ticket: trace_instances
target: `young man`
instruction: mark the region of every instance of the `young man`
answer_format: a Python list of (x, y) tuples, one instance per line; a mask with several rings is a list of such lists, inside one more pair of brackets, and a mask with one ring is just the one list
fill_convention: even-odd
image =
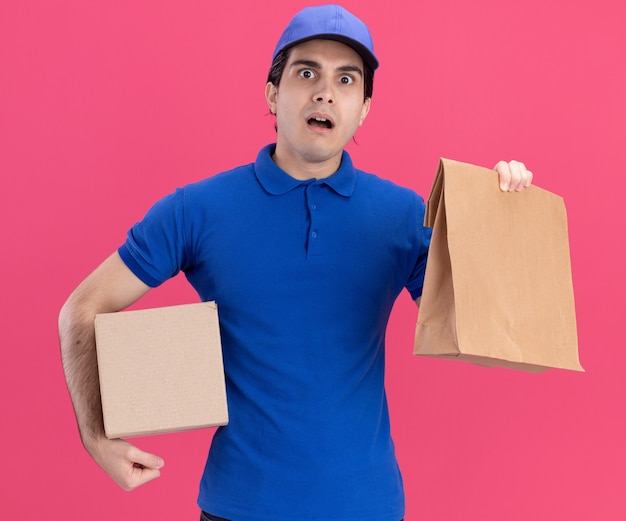
[[(204, 519), (226, 519), (234, 521), (399, 521), (404, 515), (403, 488), (391, 438), (384, 386), (384, 336), (394, 300), (405, 287), (419, 304), (429, 241), (429, 231), (423, 227), (424, 201), (413, 192), (355, 169), (344, 148), (367, 116), (370, 107), (373, 75), (378, 63), (367, 26), (338, 5), (304, 9), (290, 22), (277, 45), (266, 89), (267, 104), (276, 117), (277, 141), (261, 150), (255, 162), (187, 186), (158, 202), (129, 233), (127, 241), (74, 290), (62, 310), (59, 322), (64, 368), (84, 446), (96, 461), (121, 487), (130, 490), (158, 477), (164, 461), (123, 441), (104, 438), (95, 354), (93, 321), (95, 314), (121, 310), (164, 281), (182, 270), (202, 300), (216, 300), (219, 305), (230, 422), (215, 434), (197, 498)], [(518, 190), (529, 184), (532, 176), (521, 163), (498, 163), (502, 189)]]

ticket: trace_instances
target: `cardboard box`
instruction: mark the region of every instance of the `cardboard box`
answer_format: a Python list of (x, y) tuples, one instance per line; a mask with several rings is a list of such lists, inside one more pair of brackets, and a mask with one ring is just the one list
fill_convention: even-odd
[(217, 307), (214, 301), (177, 306), (97, 315), (95, 319), (96, 345), (105, 433), (108, 438), (116, 438), (165, 433), (228, 424), (228, 415)]

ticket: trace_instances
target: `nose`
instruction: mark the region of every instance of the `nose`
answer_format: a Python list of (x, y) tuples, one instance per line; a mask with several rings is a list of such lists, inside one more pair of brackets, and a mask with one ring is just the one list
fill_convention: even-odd
[(334, 94), (332, 86), (332, 81), (328, 79), (318, 81), (318, 88), (315, 92), (313, 98), (315, 102), (319, 103), (323, 103), (334, 104)]

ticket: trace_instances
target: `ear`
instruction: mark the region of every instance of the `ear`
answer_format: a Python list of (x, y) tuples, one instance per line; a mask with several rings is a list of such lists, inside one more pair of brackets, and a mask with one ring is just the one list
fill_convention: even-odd
[(361, 115), (359, 123), (359, 126), (361, 126), (365, 120), (369, 112), (371, 104), (371, 98), (367, 97), (366, 99), (365, 97), (361, 110)]
[(266, 84), (265, 95), (266, 101), (268, 105), (269, 109), (272, 114), (276, 114), (276, 110), (278, 89), (271, 81)]

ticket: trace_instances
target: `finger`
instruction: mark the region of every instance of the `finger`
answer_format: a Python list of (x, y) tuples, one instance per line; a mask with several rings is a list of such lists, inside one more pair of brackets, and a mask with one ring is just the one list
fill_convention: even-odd
[(526, 180), (525, 187), (527, 187), (531, 185), (533, 180), (533, 175), (532, 171), (528, 170), (527, 171), (527, 176)]
[(136, 447), (131, 446), (128, 451), (127, 456), (130, 461), (138, 466), (145, 468), (152, 469), (159, 469), (163, 467), (164, 463), (163, 459), (153, 454), (148, 453), (141, 450)]
[(127, 485), (128, 486), (127, 490), (132, 490), (148, 482), (160, 477), (160, 470), (152, 468), (144, 467), (140, 465), (135, 464), (132, 468)]
[(518, 173), (519, 179), (515, 188), (516, 191), (521, 191), (532, 183), (532, 179), (533, 175), (531, 171), (527, 169), (523, 162), (513, 162)]
[(526, 167), (523, 163), (516, 161), (510, 161), (509, 166), (511, 174), (511, 179), (509, 185), (509, 191), (518, 191), (524, 188)]
[(495, 165), (494, 169), (498, 172), (499, 176), (499, 182), (501, 191), (507, 192), (509, 189), (511, 178), (511, 174), (508, 162), (500, 161)]

